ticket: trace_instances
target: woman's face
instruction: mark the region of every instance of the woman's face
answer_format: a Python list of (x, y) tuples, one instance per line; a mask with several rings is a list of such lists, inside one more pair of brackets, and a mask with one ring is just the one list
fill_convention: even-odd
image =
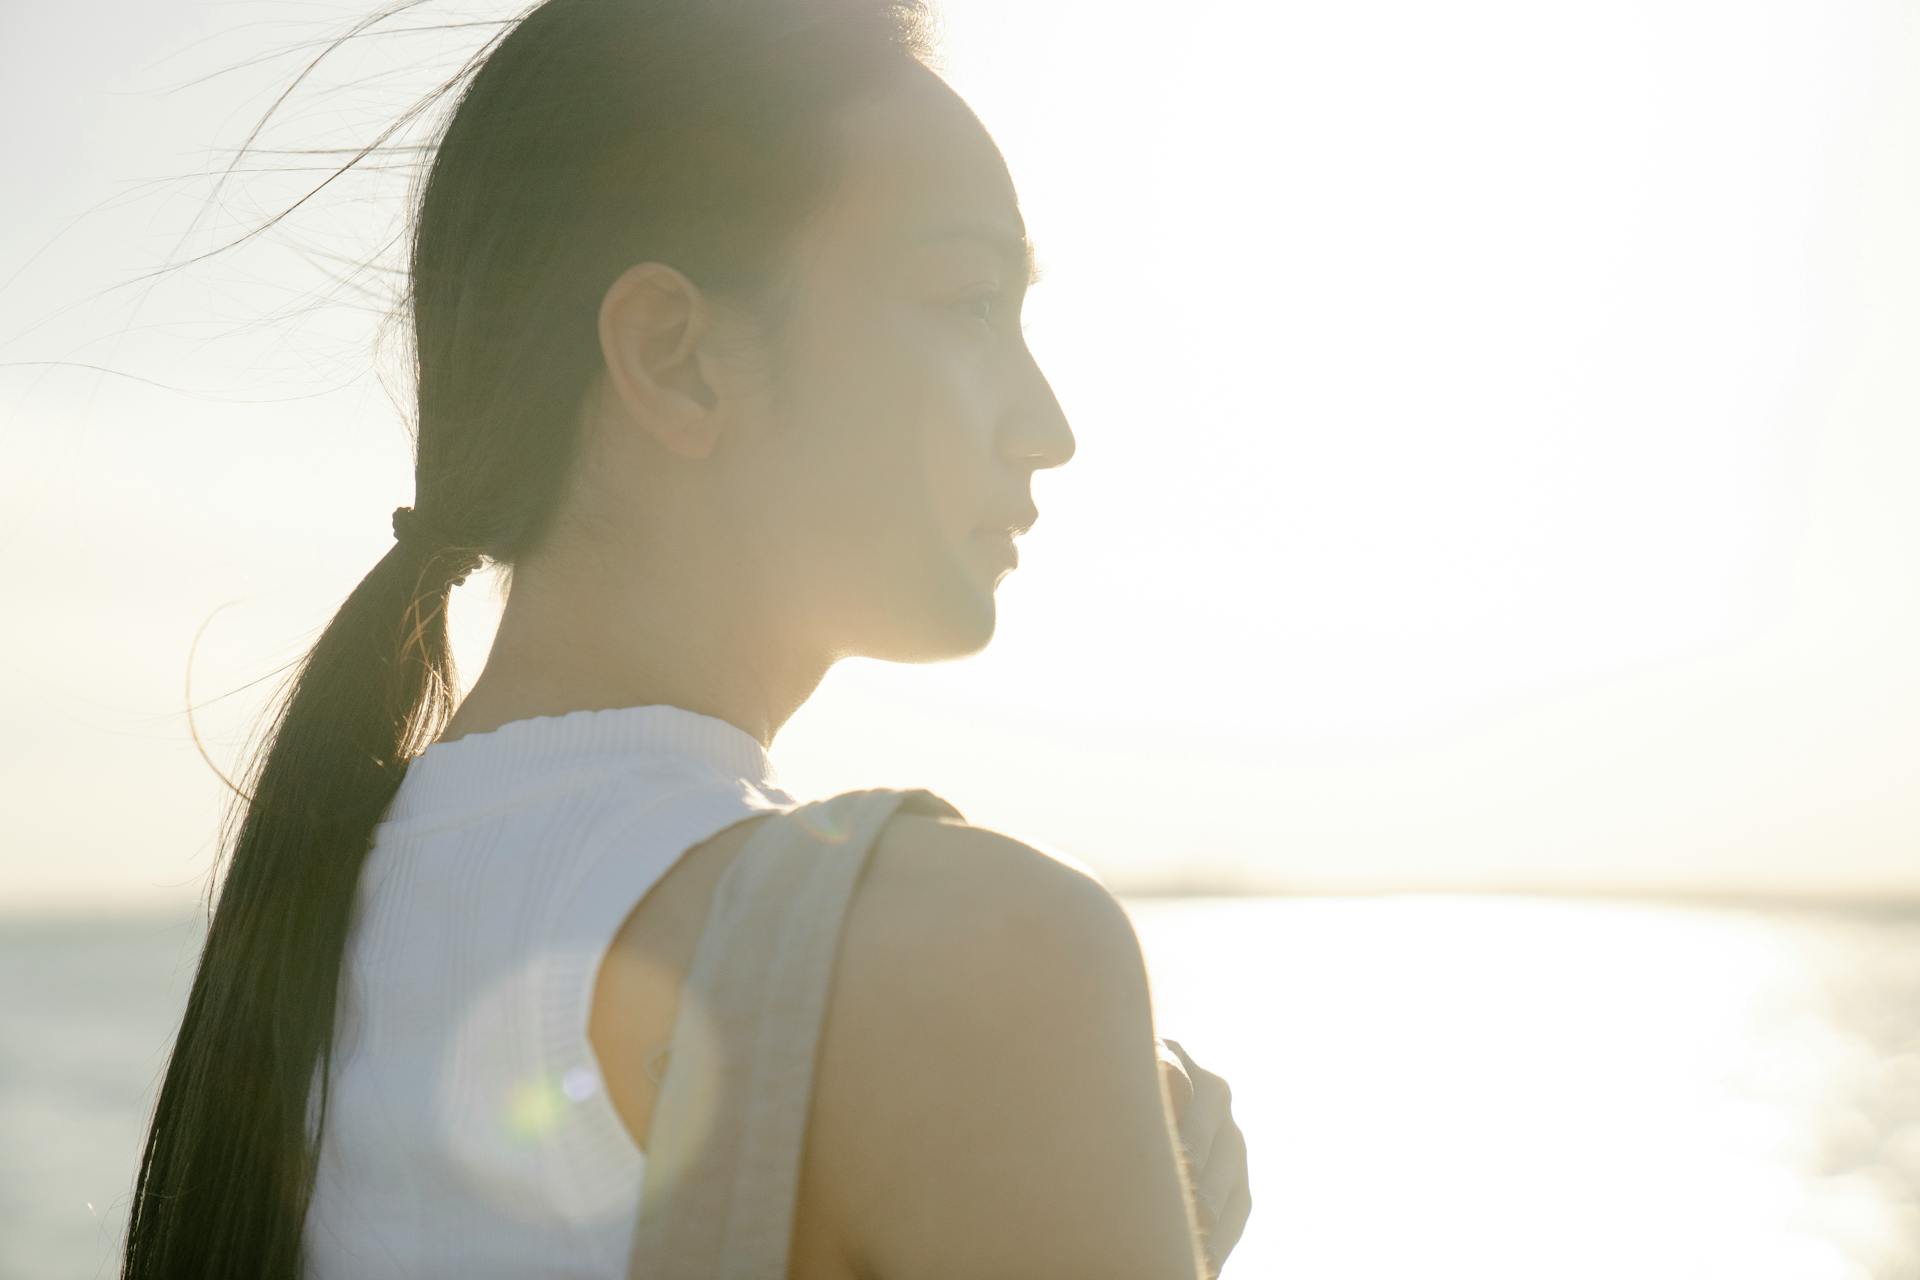
[(784, 595), (789, 617), (835, 654), (926, 661), (973, 652), (986, 645), (994, 630), (994, 589), (1011, 564), (1007, 527), (1029, 525), (1035, 514), (1031, 474), (1071, 458), (1075, 440), (1050, 387), (1025, 344), (1020, 313), (1031, 266), (1024, 225), (1004, 162), (977, 118), (938, 76), (916, 70), (896, 92), (843, 112), (847, 162), (837, 194), (802, 233), (794, 253), (795, 291), (783, 335), (784, 379), (749, 407), (734, 440), (724, 443), (737, 528), (770, 580), (755, 587)]

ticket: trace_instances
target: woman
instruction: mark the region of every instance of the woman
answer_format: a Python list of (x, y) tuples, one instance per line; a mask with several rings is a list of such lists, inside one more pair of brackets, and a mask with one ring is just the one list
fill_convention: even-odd
[[(1162, 1085), (1139, 946), (1117, 901), (1084, 869), (980, 827), (926, 792), (867, 792), (801, 807), (772, 774), (767, 747), (833, 663), (850, 653), (918, 663), (976, 652), (989, 641), (1013, 535), (1034, 523), (1030, 475), (1072, 457), (1074, 437), (1017, 327), (1032, 260), (1005, 165), (976, 118), (927, 65), (923, 16), (909, 0), (547, 0), (485, 49), (438, 144), (415, 210), (409, 273), (419, 392), (415, 506), (395, 512), (395, 544), (351, 594), (303, 664), (260, 759), (144, 1152), (124, 1261), (126, 1277), (579, 1276), (641, 1274), (636, 1208), (676, 1203), (692, 1166), (648, 1157), (669, 1111), (676, 1151), (698, 1153), (743, 1107), (729, 1112), (661, 1047), (699, 1047), (712, 987), (681, 998), (695, 963), (726, 963), (714, 909), (759, 832), (789, 840), (826, 814), (865, 820), (840, 913), (823, 926), (792, 903), (788, 923), (838, 936), (817, 1043), (790, 1029), (806, 1138), (770, 1273), (801, 1277), (1088, 1276), (1172, 1280), (1215, 1266), (1246, 1221), (1245, 1158), (1219, 1079), (1191, 1065)], [(506, 567), (512, 588), (486, 669), (454, 716), (445, 609), (450, 588), (487, 560)]]

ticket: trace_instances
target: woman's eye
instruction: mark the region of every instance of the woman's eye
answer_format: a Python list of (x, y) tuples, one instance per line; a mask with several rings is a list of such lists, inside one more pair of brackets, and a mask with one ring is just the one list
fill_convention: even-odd
[(975, 315), (985, 324), (991, 326), (991, 317), (973, 310), (980, 307), (984, 304), (990, 306), (998, 302), (997, 296), (992, 294), (981, 294), (965, 300), (957, 305)]

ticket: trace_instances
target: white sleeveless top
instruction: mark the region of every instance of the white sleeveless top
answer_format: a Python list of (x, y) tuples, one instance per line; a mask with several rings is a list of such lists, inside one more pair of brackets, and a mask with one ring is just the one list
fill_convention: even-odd
[(601, 959), (630, 910), (688, 848), (756, 813), (797, 809), (756, 738), (723, 720), (669, 705), (648, 705), (534, 718), (430, 747), (413, 762), (380, 826), (362, 876), (345, 958), (318, 1177), (304, 1231), (311, 1280), (362, 1280), (439, 1275), (619, 1279), (626, 1271), (646, 1162), (609, 1102), (587, 1034), (592, 990)]

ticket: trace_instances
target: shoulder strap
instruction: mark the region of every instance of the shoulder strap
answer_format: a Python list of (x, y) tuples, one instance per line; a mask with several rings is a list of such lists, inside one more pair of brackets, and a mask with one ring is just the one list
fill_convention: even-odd
[(812, 802), (762, 821), (719, 882), (682, 991), (668, 1066), (649, 1128), (642, 1194), (629, 1259), (628, 1280), (785, 1280), (815, 1061), (844, 914), (877, 834), (897, 810), (962, 816), (953, 806), (925, 789), (869, 789)]

